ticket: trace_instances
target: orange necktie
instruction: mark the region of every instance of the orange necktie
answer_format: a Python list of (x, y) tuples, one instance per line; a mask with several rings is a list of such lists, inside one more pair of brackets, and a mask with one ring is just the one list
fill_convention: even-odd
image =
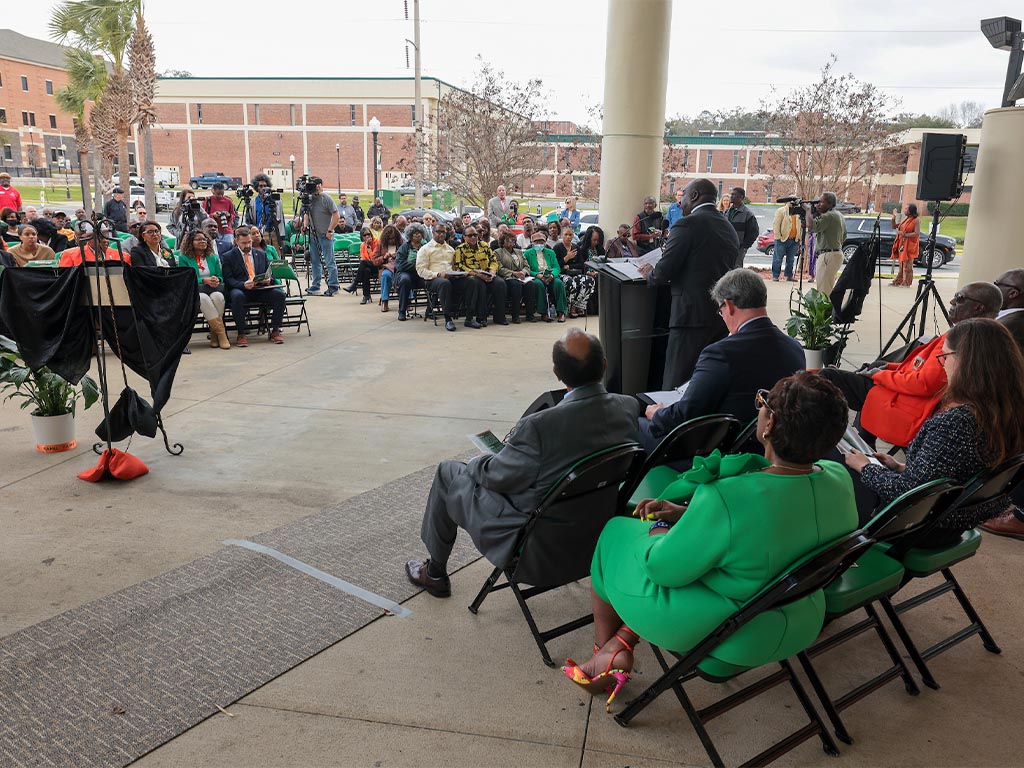
[(254, 278), (255, 275), (254, 268), (250, 252), (243, 252), (246, 267), (250, 280)]

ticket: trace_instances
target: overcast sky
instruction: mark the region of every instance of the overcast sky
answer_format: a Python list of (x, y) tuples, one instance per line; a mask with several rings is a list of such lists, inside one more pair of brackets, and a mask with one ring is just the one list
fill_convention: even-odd
[[(762, 2), (737, 0), (727, 3), (674, 2), (667, 114), (694, 114), (704, 109), (755, 108), (774, 86), (783, 91), (813, 81), (830, 54), (838, 55), (837, 69), (876, 84), (902, 101), (903, 111), (935, 113), (947, 104), (971, 99), (995, 108), (1000, 100), (1009, 53), (991, 48), (978, 27), (981, 17), (1022, 14), (1019, 0), (970, 3), (957, 0), (840, 3)], [(404, 21), (404, 0), (343, 0), (332, 2), (251, 0), (232, 3), (193, 3), (180, 0), (145, 0), (146, 14), (155, 41), (159, 69), (185, 69), (197, 76), (408, 76), (403, 38), (413, 38), (412, 21)], [(477, 53), (519, 81), (539, 76), (550, 90), (553, 117), (587, 123), (589, 106), (602, 101), (607, 23), (606, 0), (519, 0), (502, 4), (485, 0), (421, 0), (423, 73), (462, 86), (472, 83)], [(8, 23), (23, 34), (44, 38), (52, 0), (45, 0), (28, 13), (9, 15)], [(632, 0), (642, 14), (645, 0)]]

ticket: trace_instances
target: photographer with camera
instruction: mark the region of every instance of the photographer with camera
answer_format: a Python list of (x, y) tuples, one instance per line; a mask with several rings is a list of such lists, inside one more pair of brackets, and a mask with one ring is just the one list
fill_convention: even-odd
[(816, 234), (816, 247), (818, 262), (816, 274), (817, 289), (826, 296), (830, 295), (835, 285), (837, 275), (843, 260), (842, 249), (847, 233), (845, 221), (842, 215), (835, 210), (837, 199), (835, 193), (826, 191), (821, 194), (818, 202), (804, 202), (806, 228)]
[(284, 213), (281, 198), (282, 189), (272, 189), (272, 182), (268, 174), (258, 173), (253, 176), (251, 183), (242, 187), (237, 193), (242, 202), (242, 219), (249, 227), (259, 229), (266, 242), (280, 251), (283, 243), (283, 231)]
[(332, 298), (339, 292), (340, 287), (333, 247), (333, 231), (339, 219), (338, 210), (332, 198), (323, 191), (323, 179), (314, 176), (304, 175), (298, 180), (297, 189), (301, 198), (302, 230), (308, 234), (310, 252), (311, 284), (306, 293), (312, 295), (320, 294), (320, 283), (324, 267), (327, 271), (327, 290), (324, 295)]
[(188, 232), (197, 229), (204, 216), (201, 206), (193, 190), (187, 188), (180, 191), (176, 204), (171, 213), (167, 228), (178, 240), (182, 240)]
[(217, 221), (219, 227), (218, 238), (218, 248), (224, 247), (231, 248), (234, 244), (234, 227), (238, 218), (238, 214), (233, 202), (225, 195), (226, 186), (221, 182), (216, 182), (211, 187), (212, 195), (206, 198), (203, 204), (203, 208), (209, 217)]

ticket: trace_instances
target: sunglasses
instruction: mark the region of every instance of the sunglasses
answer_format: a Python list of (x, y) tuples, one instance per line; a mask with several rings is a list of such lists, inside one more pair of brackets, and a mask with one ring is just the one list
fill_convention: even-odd
[(755, 406), (755, 409), (759, 410), (765, 408), (773, 412), (768, 403), (769, 390), (765, 389), (758, 389), (755, 394), (754, 402)]
[(1017, 290), (1019, 293), (1022, 289), (1013, 284), (1001, 282), (997, 282), (993, 283), (998, 287), (1006, 288), (1010, 290)]
[(466, 238), (478, 238), (478, 235), (474, 233), (472, 234), (465, 234)]
[(963, 303), (967, 301), (972, 301), (979, 304), (985, 303), (981, 301), (972, 297), (968, 296), (961, 292), (956, 292), (952, 298), (952, 303), (958, 305)]

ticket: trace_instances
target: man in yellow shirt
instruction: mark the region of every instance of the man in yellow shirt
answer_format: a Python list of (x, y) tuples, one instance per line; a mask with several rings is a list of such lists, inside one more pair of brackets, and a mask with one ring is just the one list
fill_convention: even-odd
[(784, 277), (786, 281), (792, 281), (794, 261), (798, 253), (802, 234), (802, 227), (801, 216), (790, 214), (789, 204), (785, 204), (776, 210), (773, 223), (774, 237), (774, 243), (772, 261), (772, 281), (779, 281), (784, 257), (785, 261)]

